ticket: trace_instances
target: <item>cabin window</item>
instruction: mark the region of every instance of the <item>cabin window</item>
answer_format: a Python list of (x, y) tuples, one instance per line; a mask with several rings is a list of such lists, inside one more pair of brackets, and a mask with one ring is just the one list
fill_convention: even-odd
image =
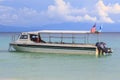
[(28, 39), (28, 35), (22, 35), (21, 34), (20, 39)]
[(38, 39), (39, 41), (39, 36), (37, 35), (31, 34), (30, 37), (31, 41), (38, 42), (39, 42)]
[(41, 35), (30, 34), (30, 37), (31, 41), (39, 43), (42, 42), (40, 43), (44, 43), (46, 42), (42, 40), (40, 36)]

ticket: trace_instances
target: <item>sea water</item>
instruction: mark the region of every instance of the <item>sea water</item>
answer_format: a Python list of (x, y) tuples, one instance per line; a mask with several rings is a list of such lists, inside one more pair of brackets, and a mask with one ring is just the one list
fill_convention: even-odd
[(120, 33), (101, 33), (99, 39), (100, 37), (100, 41), (103, 41), (107, 43), (109, 47), (110, 47), (113, 49), (113, 53), (110, 55), (103, 56), (97, 57), (93, 55), (80, 55), (62, 54), (53, 54), (45, 53), (47, 54), (41, 53), (37, 53), (19, 52), (9, 52), (8, 50), (9, 46), (9, 42), (11, 42), (11, 38), (13, 33), (0, 33), (0, 80), (119, 80), (120, 78), (120, 37)]

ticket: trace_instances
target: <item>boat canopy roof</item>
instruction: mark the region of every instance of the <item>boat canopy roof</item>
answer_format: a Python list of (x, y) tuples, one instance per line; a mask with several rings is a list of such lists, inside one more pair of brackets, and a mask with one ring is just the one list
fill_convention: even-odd
[(40, 31), (27, 32), (23, 32), (24, 35), (24, 33), (33, 34), (44, 33), (55, 34), (53, 33), (62, 34), (81, 34), (92, 33), (89, 31), (79, 31), (67, 30), (42, 30)]

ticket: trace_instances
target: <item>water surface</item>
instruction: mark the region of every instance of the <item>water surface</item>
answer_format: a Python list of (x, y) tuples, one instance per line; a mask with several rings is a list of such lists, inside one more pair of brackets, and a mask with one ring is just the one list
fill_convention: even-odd
[(36, 53), (18, 52), (8, 52), (9, 43), (11, 40), (11, 33), (0, 33), (0, 80), (119, 80), (120, 78), (120, 44), (120, 36), (119, 38), (120, 33), (104, 33), (100, 34), (100, 40), (106, 42), (114, 51), (112, 55), (104, 56), (97, 57), (93, 55), (78, 55), (60, 54), (51, 54), (45, 53), (47, 54), (41, 53)]

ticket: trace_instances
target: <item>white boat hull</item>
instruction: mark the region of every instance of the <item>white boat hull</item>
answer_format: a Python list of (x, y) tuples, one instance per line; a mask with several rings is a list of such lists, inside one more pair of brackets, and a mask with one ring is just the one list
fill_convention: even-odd
[(13, 48), (17, 51), (31, 52), (44, 53), (53, 53), (66, 54), (96, 54), (96, 48), (92, 48), (92, 50), (87, 47), (83, 49), (82, 48), (84, 47), (80, 47), (78, 48), (80, 49), (76, 49), (79, 47), (74, 48), (75, 47), (68, 49), (67, 50), (67, 47), (63, 48), (65, 47), (60, 48), (54, 47), (55, 48), (51, 47), (48, 48), (44, 47), (35, 47), (31, 46), (33, 47), (28, 46), (24, 46), (12, 45)]

